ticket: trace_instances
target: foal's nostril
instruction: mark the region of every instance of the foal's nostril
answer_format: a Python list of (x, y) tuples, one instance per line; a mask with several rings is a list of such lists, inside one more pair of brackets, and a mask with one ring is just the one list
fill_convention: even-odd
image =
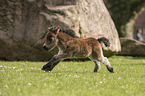
[(41, 46), (47, 51), (48, 51), (48, 47), (45, 45)]
[(45, 46), (46, 45), (41, 46), (44, 48)]
[(41, 46), (46, 50), (48, 50), (48, 49), (45, 45)]

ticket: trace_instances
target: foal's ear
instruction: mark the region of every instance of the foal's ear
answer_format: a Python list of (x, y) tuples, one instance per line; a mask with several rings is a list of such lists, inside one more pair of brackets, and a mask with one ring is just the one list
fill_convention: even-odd
[(48, 31), (49, 30), (53, 27), (48, 27)]
[(57, 34), (58, 34), (60, 30), (61, 29), (57, 29), (56, 35)]

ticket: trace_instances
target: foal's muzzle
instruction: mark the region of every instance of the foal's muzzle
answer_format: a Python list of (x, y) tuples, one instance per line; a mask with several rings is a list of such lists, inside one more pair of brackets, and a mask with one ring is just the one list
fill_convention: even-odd
[(41, 46), (46, 50), (48, 51), (48, 47), (45, 45)]

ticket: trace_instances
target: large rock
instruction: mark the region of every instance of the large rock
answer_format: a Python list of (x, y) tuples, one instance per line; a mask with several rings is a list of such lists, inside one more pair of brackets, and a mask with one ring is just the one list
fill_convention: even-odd
[(111, 42), (111, 46), (110, 48), (106, 48), (104, 47), (105, 52), (104, 50), (106, 56), (110, 56), (117, 52), (121, 50), (120, 45), (120, 43), (116, 29), (112, 20), (102, 0), (39, 0), (1, 0), (0, 3), (0, 59), (13, 60), (45, 60), (49, 59), (48, 54), (50, 58), (52, 56), (57, 52), (53, 51), (50, 53), (45, 52), (41, 47), (44, 41), (44, 37), (47, 29), (50, 26), (57, 26), (66, 29), (70, 29), (74, 31), (78, 37), (93, 37), (97, 38), (103, 36), (107, 37), (110, 41)]
[(122, 49), (120, 53), (119, 54), (119, 55), (132, 56), (145, 56), (145, 43), (143, 43), (134, 39), (124, 38), (120, 38), (121, 44), (121, 48), (122, 46), (121, 50)]

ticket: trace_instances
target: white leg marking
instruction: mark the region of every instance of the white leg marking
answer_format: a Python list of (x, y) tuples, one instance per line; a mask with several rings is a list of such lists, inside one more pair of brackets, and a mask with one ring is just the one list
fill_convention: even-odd
[(101, 61), (101, 62), (107, 66), (110, 66), (110, 62), (108, 61), (107, 57), (103, 57)]
[(107, 66), (110, 66), (110, 62), (108, 61), (107, 57), (103, 57), (100, 61)]
[(101, 49), (101, 55), (102, 59), (100, 61), (107, 66), (110, 66), (110, 62), (108, 61), (107, 57), (104, 57), (103, 52)]

